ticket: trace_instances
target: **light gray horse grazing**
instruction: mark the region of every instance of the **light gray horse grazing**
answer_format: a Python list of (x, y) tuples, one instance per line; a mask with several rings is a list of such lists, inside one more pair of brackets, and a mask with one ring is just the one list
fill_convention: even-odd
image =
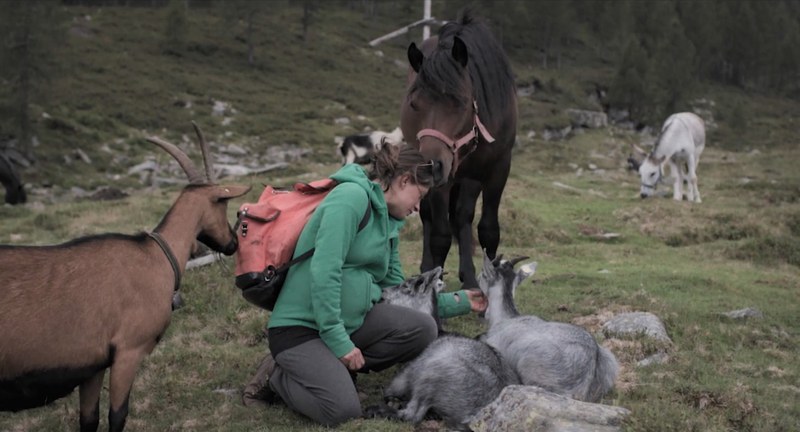
[[(441, 333), (439, 337), (416, 358), (403, 367), (384, 391), (384, 398), (387, 402), (394, 401), (405, 405), (400, 410), (387, 405), (366, 407), (365, 414), (369, 417), (387, 417), (415, 423), (422, 421), (428, 411), (439, 415), (450, 428), (469, 431), (468, 425), (474, 415), (496, 398), (505, 386), (520, 383), (518, 375), (501, 357), (497, 351), (484, 342), (458, 335)], [(437, 314), (436, 293), (444, 287), (440, 279), (442, 271), (440, 266), (411, 279), (396, 287), (384, 289), (383, 300), (389, 303), (403, 305)]]
[(493, 261), (484, 256), (484, 265), (478, 279), (479, 285), (490, 302), (485, 316), (489, 322), (489, 329), (485, 337), (486, 342), (497, 349), (503, 357), (517, 372), (523, 384), (538, 386), (552, 392), (583, 401), (596, 402), (613, 387), (618, 371), (618, 363), (610, 351), (598, 345), (594, 338), (585, 329), (571, 324), (547, 321), (532, 315), (520, 315), (515, 306), (513, 297), (516, 287), (524, 280), (535, 272), (536, 262), (523, 265), (516, 273), (513, 266), (526, 258), (517, 258), (510, 261), (502, 259), (501, 254)]
[[(663, 172), (663, 165), (669, 164), (671, 174), (674, 178), (673, 191), (673, 198), (680, 201), (683, 197), (682, 188), (684, 180), (687, 184), (687, 200), (701, 203), (697, 180), (696, 169), (705, 146), (705, 130), (704, 121), (694, 113), (682, 112), (669, 116), (663, 125), (652, 151), (648, 154), (637, 146), (633, 147), (647, 157), (640, 163), (636, 162), (633, 158), (629, 159), (633, 169), (638, 170), (641, 182), (640, 195), (643, 199), (654, 194), (657, 184), (662, 182)], [(684, 163), (687, 168), (684, 172)]]

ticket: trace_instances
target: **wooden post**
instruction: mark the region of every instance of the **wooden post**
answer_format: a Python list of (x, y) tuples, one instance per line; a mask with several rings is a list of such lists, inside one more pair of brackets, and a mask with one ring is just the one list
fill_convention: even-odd
[[(424, 12), (423, 19), (428, 21), (431, 17), (431, 0), (424, 0)], [(430, 26), (426, 24), (423, 28), (422, 37), (422, 41), (424, 41), (430, 37)]]

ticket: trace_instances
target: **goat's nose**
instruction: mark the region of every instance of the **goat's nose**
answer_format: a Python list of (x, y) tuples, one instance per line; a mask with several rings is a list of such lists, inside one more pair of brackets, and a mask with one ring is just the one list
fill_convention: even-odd
[(647, 198), (648, 196), (647, 194), (643, 193), (642, 194), (641, 192), (640, 197), (643, 199)]

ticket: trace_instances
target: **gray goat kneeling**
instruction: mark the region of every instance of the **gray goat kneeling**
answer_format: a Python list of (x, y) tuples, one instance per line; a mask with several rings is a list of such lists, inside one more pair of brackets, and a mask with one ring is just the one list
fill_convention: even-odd
[[(497, 351), (484, 342), (451, 333), (445, 334), (440, 333), (439, 337), (416, 358), (405, 365), (384, 391), (384, 401), (399, 401), (403, 406), (400, 410), (387, 405), (366, 407), (366, 415), (372, 417), (379, 416), (417, 423), (423, 420), (429, 411), (441, 417), (450, 429), (469, 430), (468, 425), (474, 415), (482, 408), (492, 402), (507, 385), (520, 383), (519, 378), (512, 368), (504, 361)], [(393, 304), (399, 304), (430, 312), (437, 317), (436, 294), (444, 287), (440, 279), (442, 272), (441, 268), (437, 268), (413, 278), (398, 286), (384, 290), (384, 301)]]
[(515, 289), (521, 282), (535, 272), (536, 262), (528, 263), (515, 272), (514, 265), (527, 258), (503, 260), (501, 254), (493, 261), (484, 256), (483, 269), (478, 279), (479, 285), (490, 302), (485, 316), (489, 322), (489, 329), (483, 340), (497, 349), (518, 374), (523, 384), (539, 386), (549, 391), (582, 401), (597, 402), (613, 387), (619, 367), (614, 355), (604, 347), (599, 346), (591, 334), (581, 327), (566, 323), (546, 321), (533, 315), (520, 315), (514, 304)]

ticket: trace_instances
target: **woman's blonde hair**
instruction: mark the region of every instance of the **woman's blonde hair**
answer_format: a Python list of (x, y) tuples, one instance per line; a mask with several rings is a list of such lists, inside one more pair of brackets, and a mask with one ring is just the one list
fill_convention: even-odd
[(411, 173), (411, 178), (414, 184), (429, 188), (433, 187), (435, 183), (433, 172), (434, 167), (432, 161), (426, 160), (418, 150), (406, 144), (399, 146), (384, 142), (380, 150), (376, 153), (374, 157), (370, 174), (370, 179), (379, 181), (386, 191), (394, 179), (407, 173)]

